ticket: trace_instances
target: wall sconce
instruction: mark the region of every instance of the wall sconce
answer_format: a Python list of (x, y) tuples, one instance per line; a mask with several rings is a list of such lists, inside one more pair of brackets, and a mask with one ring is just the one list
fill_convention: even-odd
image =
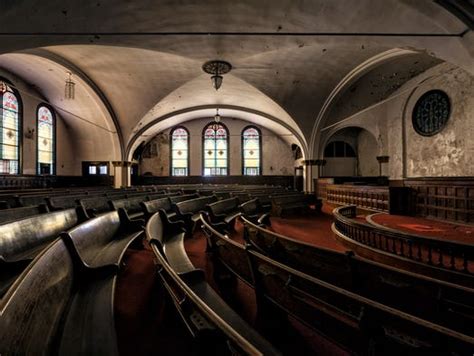
[(24, 133), (24, 137), (27, 139), (33, 139), (34, 135), (35, 129), (30, 128), (26, 128), (26, 131)]

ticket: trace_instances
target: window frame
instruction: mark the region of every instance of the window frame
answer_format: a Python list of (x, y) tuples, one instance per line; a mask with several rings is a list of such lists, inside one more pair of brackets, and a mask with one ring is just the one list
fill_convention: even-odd
[(57, 149), (57, 133), (56, 135), (57, 125), (56, 114), (52, 106), (48, 104), (44, 103), (40, 103), (37, 107), (36, 112), (36, 169), (37, 175), (46, 175), (40, 173), (39, 166), (39, 111), (42, 106), (48, 108), (52, 115), (53, 123), (53, 152), (52, 159), (53, 157), (52, 172), (50, 175), (57, 175), (56, 168), (56, 163), (57, 159), (56, 155)]
[[(17, 100), (18, 104), (18, 147), (17, 151), (18, 157), (18, 172), (15, 174), (0, 173), (0, 175), (23, 175), (23, 103), (22, 98), (18, 90), (14, 86), (11, 81), (5, 78), (0, 76), (0, 81), (3, 81), (11, 90), (11, 91), (15, 96)], [(3, 119), (3, 93), (1, 97), (0, 114), (0, 124)]]
[[(169, 134), (169, 139), (170, 143), (169, 156), (170, 161), (169, 168), (170, 177), (189, 177), (190, 175), (190, 139), (191, 137), (189, 131), (185, 126), (179, 125), (172, 128)], [(183, 176), (184, 175), (176, 175), (178, 176), (173, 175), (173, 133), (178, 129), (183, 129), (186, 131), (187, 135), (187, 174)]]
[[(201, 146), (202, 156), (201, 154), (202, 160), (202, 167), (201, 173), (202, 177), (212, 177), (229, 176), (230, 174), (230, 136), (229, 131), (227, 127), (224, 123), (221, 122), (217, 123), (213, 121), (205, 125), (202, 131), (202, 137)], [(205, 169), (205, 132), (209, 126), (214, 125), (216, 124), (220, 125), (225, 129), (226, 133), (227, 155), (226, 160), (227, 164), (226, 169), (226, 173), (224, 176), (223, 174), (217, 175), (204, 175)]]
[[(254, 125), (249, 125), (245, 127), (244, 127), (241, 132), (241, 171), (243, 176), (261, 176), (262, 174), (262, 134), (260, 128)], [(245, 168), (244, 161), (245, 163), (244, 152), (244, 140), (245, 142), (244, 135), (245, 131), (252, 128), (256, 130), (258, 132), (259, 148), (259, 164), (258, 171), (259, 169), (259, 174), (255, 175), (249, 175), (245, 174)]]

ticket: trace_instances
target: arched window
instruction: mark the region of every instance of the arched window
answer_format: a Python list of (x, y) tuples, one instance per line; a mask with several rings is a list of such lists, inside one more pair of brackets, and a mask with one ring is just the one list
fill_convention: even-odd
[(0, 136), (1, 140), (0, 145), (0, 174), (19, 174), (19, 159), (20, 137), (19, 133), (20, 129), (20, 105), (18, 97), (8, 85), (3, 82), (1, 82), (3, 90), (0, 93), (2, 97), (2, 105), (0, 109)]
[(189, 173), (189, 134), (187, 130), (183, 127), (177, 127), (171, 131), (171, 176), (187, 176)]
[(47, 106), (42, 104), (38, 107), (37, 114), (37, 174), (55, 174), (55, 118), (52, 110)]
[(330, 158), (337, 157), (356, 157), (355, 151), (353, 149), (349, 144), (343, 141), (333, 141), (328, 144), (325, 149), (324, 153), (324, 157)]
[(223, 124), (211, 123), (204, 128), (203, 135), (203, 176), (211, 176), (228, 175), (228, 130)]
[(261, 135), (259, 129), (253, 126), (249, 126), (242, 131), (242, 159), (243, 175), (261, 175)]

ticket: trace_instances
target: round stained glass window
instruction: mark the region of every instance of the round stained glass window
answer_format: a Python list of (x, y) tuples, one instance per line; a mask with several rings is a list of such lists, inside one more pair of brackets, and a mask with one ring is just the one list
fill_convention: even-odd
[(413, 110), (412, 119), (414, 130), (419, 134), (425, 136), (432, 136), (440, 132), (445, 126), (449, 118), (450, 112), (450, 101), (448, 95), (444, 92), (440, 90), (431, 90), (422, 95), (418, 100)]

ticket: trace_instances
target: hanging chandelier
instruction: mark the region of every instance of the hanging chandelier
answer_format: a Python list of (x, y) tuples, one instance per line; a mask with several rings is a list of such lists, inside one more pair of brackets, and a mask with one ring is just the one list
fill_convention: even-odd
[(65, 87), (64, 98), (68, 100), (74, 100), (75, 96), (75, 83), (72, 79), (72, 73), (69, 71), (67, 72), (68, 76), (65, 81)]
[(213, 60), (207, 62), (203, 64), (202, 68), (204, 72), (212, 75), (211, 80), (214, 88), (217, 90), (221, 87), (223, 80), (223, 76), (221, 75), (228, 73), (232, 68), (231, 64), (225, 61), (217, 60)]

